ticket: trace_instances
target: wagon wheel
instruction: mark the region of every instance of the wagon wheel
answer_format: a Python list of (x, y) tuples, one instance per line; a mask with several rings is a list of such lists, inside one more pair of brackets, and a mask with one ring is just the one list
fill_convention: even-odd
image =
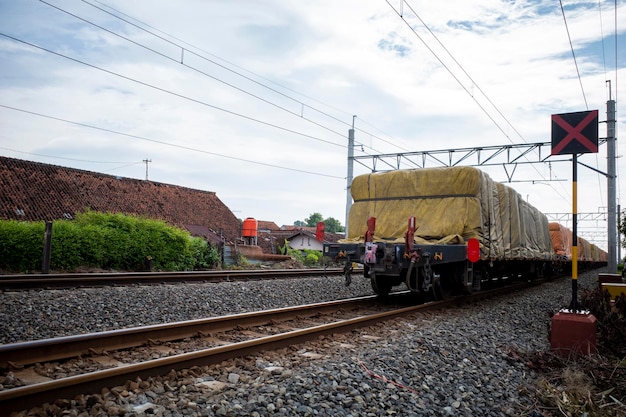
[(382, 297), (386, 296), (390, 293), (392, 285), (386, 280), (382, 277), (378, 276), (373, 270), (370, 274), (371, 284), (373, 291), (377, 294)]

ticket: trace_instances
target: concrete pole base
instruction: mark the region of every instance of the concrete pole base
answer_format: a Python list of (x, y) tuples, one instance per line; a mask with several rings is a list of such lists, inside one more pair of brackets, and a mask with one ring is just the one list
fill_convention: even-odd
[(596, 323), (597, 319), (587, 311), (574, 312), (570, 310), (562, 310), (552, 317), (550, 338), (552, 351), (562, 357), (569, 357), (577, 355), (585, 355), (589, 356), (597, 353), (596, 340)]

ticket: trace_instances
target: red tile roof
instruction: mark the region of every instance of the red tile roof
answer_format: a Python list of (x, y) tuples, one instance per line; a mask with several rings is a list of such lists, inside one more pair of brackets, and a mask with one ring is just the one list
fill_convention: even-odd
[(132, 179), (46, 164), (4, 157), (0, 157), (0, 219), (11, 219), (32, 221), (61, 219), (73, 217), (75, 213), (88, 209), (101, 212), (111, 212), (140, 215), (150, 218), (163, 220), (170, 224), (180, 227), (196, 225), (206, 227), (218, 236), (220, 232), (229, 241), (235, 241), (240, 235), (240, 222), (236, 217), (213, 192), (199, 190), (156, 182)]
[(269, 230), (267, 231), (279, 230), (280, 228), (276, 223), (272, 221), (268, 221), (258, 220), (258, 230)]

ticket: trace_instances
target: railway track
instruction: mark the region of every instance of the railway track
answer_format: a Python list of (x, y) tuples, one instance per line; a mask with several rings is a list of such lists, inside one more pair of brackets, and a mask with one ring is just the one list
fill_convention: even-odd
[(94, 287), (116, 285), (152, 285), (168, 283), (215, 282), (277, 279), (283, 278), (339, 275), (343, 274), (343, 268), (319, 268), (317, 269), (270, 269), (248, 270), (227, 270), (164, 272), (137, 272), (115, 273), (82, 273), (50, 274), (0, 275), (0, 290), (50, 288)]
[[(61, 398), (72, 398), (77, 394), (98, 393), (105, 387), (123, 385), (127, 380), (163, 375), (171, 371), (218, 363), (224, 360), (293, 345), (334, 333), (345, 332), (393, 318), (421, 311), (434, 309), (514, 291), (534, 284), (523, 283), (444, 301), (406, 306), (406, 300), (392, 297), (384, 303), (374, 296), (316, 304), (161, 325), (6, 345), (0, 345), (0, 365), (28, 384), (0, 391), (0, 410), (15, 411)], [(89, 372), (63, 376), (57, 379), (37, 377), (37, 371), (47, 367), (41, 363), (53, 363), (52, 368), (68, 373), (58, 362), (84, 361), (89, 358), (89, 363), (100, 363), (99, 367)], [(402, 293), (396, 296), (408, 298), (409, 294)]]

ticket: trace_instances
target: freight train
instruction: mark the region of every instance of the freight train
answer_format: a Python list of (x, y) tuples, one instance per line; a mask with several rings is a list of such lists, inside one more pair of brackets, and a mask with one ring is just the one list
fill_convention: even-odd
[[(522, 198), (514, 189), (494, 181), (485, 173), (473, 167), (447, 167), (392, 171), (356, 176), (351, 185), (351, 194), (354, 202), (349, 211), (349, 234), (339, 242), (323, 244), (323, 256), (345, 264), (346, 285), (349, 285), (354, 264), (362, 264), (364, 276), (370, 280), (373, 290), (381, 296), (387, 295), (395, 286), (404, 285), (413, 293), (425, 295), (431, 299), (445, 299), (457, 291), (472, 292), (498, 281), (508, 279), (535, 279), (571, 268), (572, 231), (557, 223), (549, 223), (546, 216)], [(579, 237), (578, 261), (582, 268), (607, 262), (607, 253)]]

